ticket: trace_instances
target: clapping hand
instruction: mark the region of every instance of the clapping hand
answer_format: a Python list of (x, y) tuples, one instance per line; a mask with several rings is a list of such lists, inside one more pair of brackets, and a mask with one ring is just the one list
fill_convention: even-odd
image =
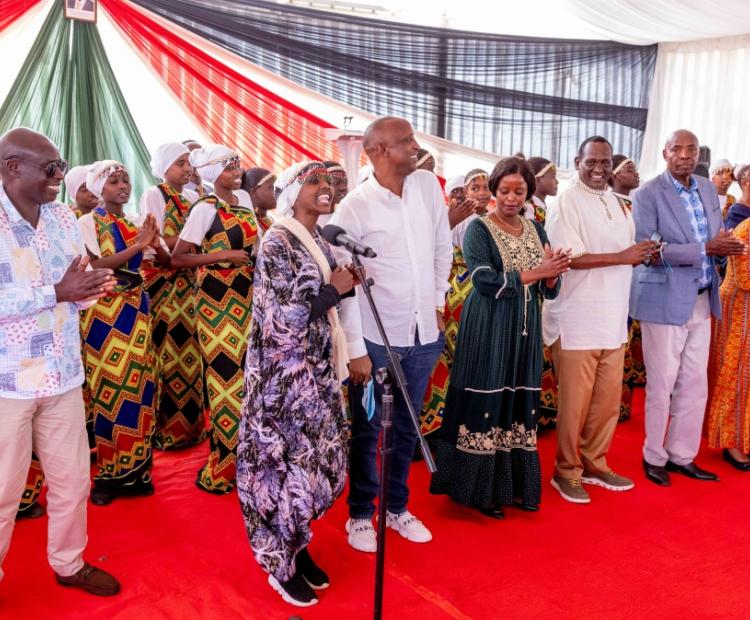
[(733, 230), (726, 231), (721, 229), (715, 237), (707, 242), (705, 247), (707, 255), (726, 256), (733, 256), (742, 255), (747, 249), (746, 244), (732, 235)]
[(569, 249), (564, 249), (560, 248), (552, 250), (549, 244), (545, 244), (544, 251), (544, 255), (542, 261), (535, 270), (539, 277), (538, 279), (554, 280), (560, 275), (568, 271), (572, 261), (572, 251)]
[(476, 201), (472, 199), (466, 199), (459, 204), (453, 201), (449, 204), (448, 218), (451, 230), (454, 228), (460, 223), (474, 213), (477, 205)]
[(73, 260), (60, 281), (55, 286), (56, 297), (58, 302), (82, 302), (99, 299), (107, 295), (114, 287), (116, 282), (111, 269), (88, 269), (90, 258), (86, 256), (78, 256)]
[(136, 244), (142, 251), (149, 247), (154, 247), (158, 246), (160, 237), (158, 227), (155, 219), (152, 214), (148, 214), (145, 219), (136, 237)]

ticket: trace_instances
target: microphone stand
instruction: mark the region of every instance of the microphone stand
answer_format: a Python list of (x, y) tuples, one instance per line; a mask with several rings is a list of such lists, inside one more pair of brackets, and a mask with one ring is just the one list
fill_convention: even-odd
[(401, 363), (399, 355), (393, 351), (388, 339), (377, 308), (372, 296), (371, 287), (375, 282), (368, 278), (358, 255), (352, 253), (352, 261), (373, 315), (386, 352), (388, 368), (376, 370), (376, 381), (383, 386), (383, 394), (381, 402), (381, 420), (382, 434), (380, 451), (381, 461), (378, 518), (374, 618), (380, 620), (382, 616), (383, 582), (384, 572), (386, 520), (388, 493), (388, 477), (390, 469), (392, 420), (394, 396), (390, 389), (393, 381), (402, 395), (416, 432), (425, 463), (430, 473), (435, 473), (437, 469), (428, 445), (421, 432), (419, 418), (413, 407), (407, 388), (407, 381)]

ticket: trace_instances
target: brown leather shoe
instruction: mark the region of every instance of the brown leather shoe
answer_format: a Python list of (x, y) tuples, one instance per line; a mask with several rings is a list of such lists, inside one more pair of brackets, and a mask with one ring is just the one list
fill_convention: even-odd
[(76, 573), (68, 577), (64, 577), (56, 574), (56, 578), (59, 584), (69, 587), (76, 587), (84, 590), (89, 593), (101, 596), (109, 596), (117, 594), (120, 590), (120, 584), (116, 578), (106, 572), (87, 563)]

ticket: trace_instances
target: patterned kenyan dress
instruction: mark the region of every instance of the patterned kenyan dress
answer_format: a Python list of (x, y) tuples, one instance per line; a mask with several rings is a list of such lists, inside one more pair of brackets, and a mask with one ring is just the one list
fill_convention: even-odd
[[(708, 412), (708, 442), (710, 447), (728, 449), (734, 448), (750, 455), (750, 354), (750, 261), (746, 255), (729, 257), (726, 276), (721, 286), (720, 293), (722, 309), (722, 321), (713, 320), (713, 338), (709, 369), (710, 378)], [(750, 244), (750, 219), (746, 219), (734, 228), (734, 237)]]
[[(154, 398), (153, 355), (148, 297), (143, 284), (128, 290), (119, 285), (111, 295), (99, 300), (82, 314), (82, 334), (84, 342), (84, 366), (90, 393), (89, 408), (93, 417), (96, 439), (98, 472), (95, 477), (96, 486), (118, 490), (150, 482), (152, 462), (151, 440), (154, 428)], [(135, 242), (138, 230), (127, 218), (108, 213), (103, 207), (97, 207), (92, 213), (98, 243), (102, 258), (125, 250)], [(131, 271), (139, 271), (143, 253), (137, 253), (123, 267)]]
[(483, 509), (512, 503), (516, 497), (526, 504), (538, 505), (541, 495), (541, 475), (537, 446), (537, 418), (539, 410), (542, 360), (541, 298), (551, 299), (557, 296), (560, 282), (552, 290), (542, 282), (523, 286), (520, 281), (520, 272), (536, 267), (543, 259), (543, 248), (547, 238), (541, 225), (522, 217), (524, 230), (520, 237), (509, 235), (487, 217), (470, 223), (464, 242), (464, 254), (475, 287), (464, 304), (454, 363), (451, 373), (441, 437), (437, 452), (438, 471), (433, 475), (430, 491), (436, 494), (447, 494), (458, 503)]
[[(207, 464), (199, 471), (197, 483), (200, 488), (214, 493), (228, 493), (234, 488), (236, 476), (236, 456), (237, 434), (243, 399), (244, 376), (243, 371), (252, 310), (253, 264), (238, 266), (227, 263), (218, 263), (201, 268), (197, 275), (198, 289), (195, 300), (200, 350), (205, 368), (206, 386), (211, 415), (211, 425), (209, 433), (210, 451)], [(244, 250), (253, 255), (257, 237), (257, 224), (252, 210), (238, 205), (230, 205), (211, 194), (197, 201), (193, 207), (207, 201), (216, 207), (216, 215), (202, 243), (202, 252), (206, 254), (226, 250)]]
[[(282, 227), (273, 227), (262, 239), (255, 276), (254, 307), (246, 363), (246, 395), (241, 422), (237, 473), (239, 498), (251, 546), (260, 566), (280, 581), (288, 581), (295, 573), (295, 555), (311, 541), (310, 522), (323, 514), (344, 490), (347, 462), (347, 439), (340, 384), (333, 364), (331, 330), (326, 315), (311, 320), (311, 300), (319, 294), (322, 278), (318, 265), (299, 239)], [(335, 261), (326, 243), (317, 233), (314, 238), (332, 265)]]
[[(206, 436), (206, 425), (203, 409), (203, 369), (198, 339), (195, 306), (196, 277), (193, 269), (177, 270), (163, 269), (150, 260), (144, 261), (143, 270), (145, 285), (151, 301), (152, 337), (156, 360), (155, 373), (157, 380), (156, 430), (153, 441), (154, 447), (164, 450), (189, 446), (204, 440)], [(169, 237), (179, 235), (184, 225), (191, 203), (182, 195), (165, 183), (158, 186), (164, 200), (164, 221), (162, 235)]]
[(453, 246), (453, 261), (449, 278), (450, 288), (447, 294), (444, 316), (445, 328), (445, 347), (433, 371), (426, 391), (420, 418), (422, 435), (428, 435), (438, 431), (442, 423), (450, 373), (452, 368), (462, 309), (464, 302), (473, 288), (460, 246)]

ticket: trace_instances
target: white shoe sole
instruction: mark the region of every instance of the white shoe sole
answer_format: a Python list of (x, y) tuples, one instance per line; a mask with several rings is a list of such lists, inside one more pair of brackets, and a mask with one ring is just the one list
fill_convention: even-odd
[(372, 546), (373, 547), (367, 546), (368, 547), (359, 546), (355, 545), (350, 534), (350, 522), (348, 519), (345, 525), (345, 530), (348, 534), (347, 539), (349, 545), (356, 550), (361, 552), (368, 553), (376, 553), (377, 549), (377, 540), (376, 538)]
[(284, 589), (279, 582), (273, 575), (269, 575), (268, 582), (275, 591), (280, 594), (284, 601), (295, 606), (302, 607), (306, 607), (314, 605), (318, 603), (318, 599), (316, 598), (309, 602), (299, 601), (291, 597)]
[(626, 491), (633, 489), (636, 484), (632, 483), (628, 486), (616, 486), (608, 484), (601, 480), (597, 478), (585, 476), (581, 478), (582, 483), (589, 484), (601, 487), (611, 491), (617, 492)]
[(311, 583), (303, 574), (303, 578), (310, 588), (315, 591), (325, 590), (325, 589), (329, 588), (330, 584), (327, 582), (323, 584), (319, 585), (318, 585)]
[(552, 478), (551, 484), (559, 493), (562, 498), (567, 501), (571, 503), (580, 504), (588, 504), (592, 501), (590, 499), (580, 499), (571, 497), (566, 495), (561, 489), (558, 483)]
[(397, 532), (403, 537), (411, 542), (422, 544), (427, 543), (432, 541), (432, 536), (430, 532), (429, 538), (422, 540), (416, 540), (409, 537), (408, 533), (401, 529), (398, 524), (395, 524), (391, 522), (387, 522), (387, 527), (391, 528)]

